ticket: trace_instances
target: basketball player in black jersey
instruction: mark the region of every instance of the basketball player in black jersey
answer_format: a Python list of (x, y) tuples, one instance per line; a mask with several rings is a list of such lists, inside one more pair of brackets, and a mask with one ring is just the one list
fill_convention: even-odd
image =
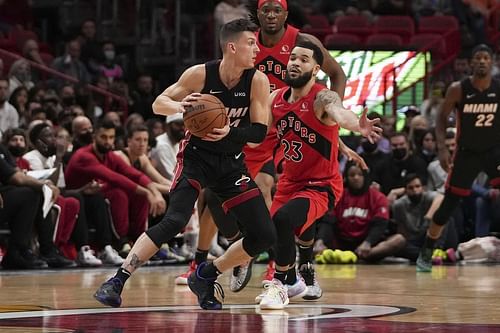
[[(493, 51), (487, 46), (482, 44), (474, 48), (472, 55), (471, 66), (473, 71), (472, 76), (460, 81), (455, 82), (448, 88), (445, 99), (437, 119), (436, 128), (436, 135), (439, 160), (442, 167), (445, 171), (450, 171), (447, 179), (445, 196), (439, 208), (434, 215), (427, 232), (427, 236), (423, 247), (417, 260), (417, 271), (430, 272), (432, 267), (431, 258), (435, 241), (439, 238), (444, 227), (458, 203), (461, 197), (468, 196), (473, 182), (480, 171), (488, 173), (492, 187), (500, 187), (500, 81), (492, 78), (491, 74), (493, 58)], [(456, 109), (457, 127), (457, 147), (452, 161), (445, 145), (446, 127), (449, 114)]]
[(197, 295), (200, 306), (204, 309), (219, 310), (223, 304), (214, 296), (215, 288), (223, 298), (222, 287), (215, 281), (220, 273), (248, 261), (254, 256), (271, 247), (276, 242), (276, 232), (263, 198), (255, 183), (248, 175), (243, 159), (242, 148), (246, 143), (261, 143), (266, 135), (269, 116), (267, 102), (270, 94), (269, 82), (266, 75), (254, 69), (256, 55), (259, 50), (254, 32), (258, 28), (247, 19), (239, 19), (225, 24), (220, 30), (220, 42), (223, 53), (222, 60), (193, 66), (187, 69), (175, 83), (158, 96), (153, 105), (154, 112), (163, 115), (170, 115), (183, 112), (204, 93), (213, 94), (221, 100), (229, 111), (230, 121), (224, 128), (214, 130), (203, 138), (188, 135), (181, 144), (167, 212), (162, 221), (142, 234), (134, 245), (124, 263), (115, 276), (103, 284), (94, 295), (97, 300), (106, 305), (117, 307), (121, 304), (121, 291), (126, 280), (136, 269), (158, 251), (160, 246), (172, 238), (186, 226), (200, 190), (205, 187), (209, 188), (221, 199), (224, 209), (234, 214), (246, 232), (244, 237), (230, 246), (223, 256), (210, 263), (203, 262), (188, 279), (189, 288)]

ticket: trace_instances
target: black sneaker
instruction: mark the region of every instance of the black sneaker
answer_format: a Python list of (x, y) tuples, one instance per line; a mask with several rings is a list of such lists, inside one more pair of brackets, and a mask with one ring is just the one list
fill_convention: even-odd
[(199, 275), (200, 271), (208, 262), (202, 262), (197, 268), (188, 278), (188, 285), (190, 289), (193, 293), (197, 295), (199, 304), (202, 309), (209, 310), (222, 310), (222, 303), (215, 297), (214, 292), (216, 291), (219, 295), (223, 301), (225, 296), (221, 285), (216, 282), (216, 278), (214, 279), (208, 279), (204, 278)]
[(101, 285), (94, 295), (94, 298), (101, 303), (108, 306), (115, 307), (120, 307), (122, 301), (121, 294), (123, 287), (122, 281), (115, 277), (113, 277)]
[(16, 249), (8, 249), (6, 256), (2, 259), (2, 267), (5, 269), (42, 269), (48, 267), (47, 263), (37, 257), (29, 250), (24, 250), (20, 251)]
[(45, 255), (41, 255), (41, 259), (45, 261), (48, 265), (49, 267), (54, 268), (68, 268), (75, 267), (77, 266), (76, 262), (67, 258), (63, 256), (55, 249), (49, 253)]

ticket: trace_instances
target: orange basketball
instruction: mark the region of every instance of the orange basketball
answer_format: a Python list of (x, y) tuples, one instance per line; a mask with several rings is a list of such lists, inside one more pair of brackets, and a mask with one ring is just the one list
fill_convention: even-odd
[(213, 95), (207, 94), (202, 94), (200, 98), (195, 102), (191, 102), (192, 106), (187, 108), (185, 113), (183, 115), (184, 123), (187, 129), (194, 135), (198, 137), (203, 137), (208, 133), (212, 132), (213, 128), (222, 128), (226, 125), (227, 119), (227, 113), (224, 105), (218, 98)]

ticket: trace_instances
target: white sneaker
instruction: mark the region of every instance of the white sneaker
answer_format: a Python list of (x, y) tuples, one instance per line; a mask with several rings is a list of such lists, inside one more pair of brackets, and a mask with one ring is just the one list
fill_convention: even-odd
[(282, 282), (274, 278), (271, 284), (267, 285), (267, 289), (259, 305), (260, 309), (264, 309), (279, 310), (284, 309), (287, 304), (288, 306), (289, 300), (287, 292), (287, 287), (281, 283)]
[(304, 263), (300, 268), (299, 272), (305, 282), (307, 287), (307, 291), (303, 297), (303, 299), (308, 300), (315, 300), (321, 298), (322, 294), (322, 290), (320, 286), (318, 280), (317, 282), (315, 271), (312, 263)]
[(233, 292), (238, 292), (242, 290), (248, 283), (251, 279), (252, 271), (253, 258), (244, 264), (234, 268), (230, 278), (230, 290)]
[(83, 245), (85, 246), (82, 246), (78, 253), (76, 261), (81, 266), (91, 267), (100, 266), (102, 265), (102, 261), (99, 259), (95, 257), (94, 252), (88, 245)]
[(304, 296), (307, 292), (307, 286), (304, 280), (301, 276), (297, 275), (297, 281), (292, 285), (290, 285), (286, 284), (287, 290), (287, 294), (290, 300), (291, 299), (300, 298)]
[(118, 253), (111, 245), (106, 245), (102, 251), (100, 252), (99, 257), (104, 264), (118, 265), (122, 265), (124, 261), (124, 260)]

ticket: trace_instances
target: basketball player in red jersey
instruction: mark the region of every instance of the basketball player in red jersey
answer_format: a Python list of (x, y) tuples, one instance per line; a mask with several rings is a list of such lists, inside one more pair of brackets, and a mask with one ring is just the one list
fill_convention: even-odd
[(338, 167), (338, 136), (339, 126), (359, 133), (367, 137), (371, 142), (379, 136), (382, 130), (374, 125), (380, 120), (369, 120), (366, 116), (366, 108), (360, 119), (353, 113), (343, 108), (338, 94), (315, 82), (315, 76), (318, 72), (323, 61), (323, 54), (318, 46), (311, 41), (299, 41), (293, 49), (287, 67), (286, 82), (290, 85), (272, 93), (269, 105), (272, 109), (273, 121), (285, 158), (282, 174), (278, 182), (271, 209), (271, 214), (277, 230), (278, 238), (276, 249), (276, 271), (272, 282), (261, 297), (260, 309), (282, 309), (288, 304), (289, 298), (301, 296), (306, 292), (306, 286), (303, 280), (297, 277), (295, 266), (296, 253), (295, 248), (295, 234), (306, 240), (315, 238), (315, 221), (326, 213), (340, 197), (342, 192), (342, 179)]

